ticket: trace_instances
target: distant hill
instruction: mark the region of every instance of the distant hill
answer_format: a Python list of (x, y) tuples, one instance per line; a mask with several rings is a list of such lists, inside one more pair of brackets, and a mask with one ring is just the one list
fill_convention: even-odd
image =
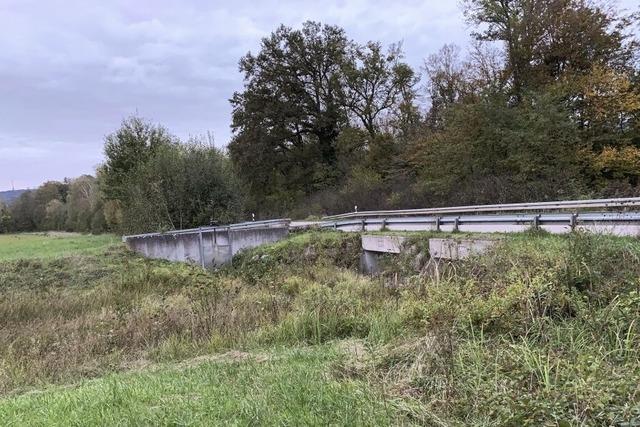
[(0, 191), (0, 202), (5, 202), (3, 203), (9, 204), (13, 202), (15, 200), (23, 193), (28, 190), (20, 189), (22, 190)]

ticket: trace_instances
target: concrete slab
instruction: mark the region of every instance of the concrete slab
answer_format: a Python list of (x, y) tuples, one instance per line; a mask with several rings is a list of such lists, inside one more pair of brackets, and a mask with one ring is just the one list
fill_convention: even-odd
[(467, 258), (473, 255), (482, 254), (499, 242), (497, 239), (466, 239), (444, 238), (431, 238), (429, 241), (429, 253), (432, 258), (451, 260), (458, 260)]
[(406, 240), (406, 237), (389, 235), (362, 235), (362, 247), (364, 251), (368, 251), (382, 253), (393, 253), (397, 254), (401, 253), (402, 246)]

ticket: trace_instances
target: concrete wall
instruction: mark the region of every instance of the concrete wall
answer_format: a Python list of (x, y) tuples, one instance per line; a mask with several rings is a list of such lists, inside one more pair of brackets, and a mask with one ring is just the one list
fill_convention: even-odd
[(250, 223), (225, 227), (213, 227), (164, 233), (155, 233), (123, 237), (123, 241), (127, 244), (130, 249), (150, 258), (174, 261), (195, 263), (206, 268), (212, 268), (229, 263), (234, 255), (242, 250), (281, 240), (287, 237), (289, 233), (289, 220), (277, 220), (260, 223)]
[(398, 254), (402, 252), (406, 237), (394, 235), (362, 235), (361, 239), (362, 247), (362, 252), (360, 260), (360, 271), (366, 274), (378, 274), (380, 271), (378, 259), (381, 254), (386, 253)]
[(200, 260), (199, 240), (197, 235), (163, 235), (152, 238), (136, 238), (125, 240), (129, 248), (150, 258), (159, 259), (164, 259), (172, 261), (188, 261), (195, 262)]
[(364, 274), (372, 275), (376, 275), (380, 272), (379, 259), (382, 253), (373, 251), (363, 250), (360, 259), (360, 272)]
[[(485, 252), (495, 245), (500, 240), (496, 239), (461, 239), (452, 237), (450, 238), (432, 238), (428, 239), (429, 247), (429, 257), (439, 260), (461, 260), (473, 255), (481, 254)], [(362, 252), (360, 260), (360, 269), (363, 274), (376, 274), (380, 273), (379, 258), (382, 254), (399, 254), (407, 250), (404, 245), (406, 241), (406, 237), (394, 235), (362, 235)]]
[(444, 238), (431, 238), (429, 241), (429, 254), (431, 258), (453, 260), (458, 260), (467, 258), (471, 256), (483, 253), (496, 244), (499, 240), (491, 239), (466, 239)]
[(232, 240), (231, 253), (233, 256), (243, 249), (256, 247), (268, 243), (272, 243), (283, 239), (287, 237), (290, 229), (282, 227), (282, 228), (243, 229), (234, 230), (230, 231)]
[(406, 240), (405, 236), (387, 235), (362, 235), (362, 246), (363, 250), (368, 251), (388, 253), (400, 253), (403, 245)]

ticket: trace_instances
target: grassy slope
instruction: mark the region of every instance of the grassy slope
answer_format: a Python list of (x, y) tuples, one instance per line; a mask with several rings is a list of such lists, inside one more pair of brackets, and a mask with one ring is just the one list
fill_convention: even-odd
[(108, 246), (117, 243), (118, 239), (114, 236), (110, 235), (100, 235), (96, 236), (90, 235), (83, 235), (68, 233), (53, 233), (49, 234), (41, 233), (35, 233), (31, 234), (7, 235), (0, 234), (0, 261), (48, 257), (58, 257), (76, 254), (95, 253), (102, 251)]
[[(212, 275), (189, 266), (142, 259), (117, 248), (81, 255), (0, 262), (0, 375), (0, 394), (11, 396), (0, 402), (0, 418), (19, 424), (73, 423), (75, 419), (109, 424), (114, 420), (167, 424), (198, 422), (206, 417), (233, 413), (235, 423), (289, 423), (310, 410), (304, 393), (320, 403), (307, 421), (313, 424), (348, 424), (349, 407), (357, 408), (361, 424), (408, 423), (468, 425), (613, 424), (640, 419), (640, 355), (636, 350), (640, 344), (640, 243), (635, 239), (621, 239), (577, 234), (569, 237), (525, 235), (507, 238), (493, 253), (460, 264), (435, 266), (417, 252), (388, 263), (389, 272), (378, 278), (362, 278), (354, 272), (358, 262), (359, 238), (354, 234), (310, 233), (249, 252), (235, 259), (232, 267)], [(187, 371), (177, 371), (172, 362), (233, 349), (271, 355), (266, 361), (208, 362)], [(65, 384), (110, 375), (75, 387), (23, 394), (53, 383)], [(360, 351), (343, 355), (338, 351), (344, 339), (361, 341)], [(109, 374), (159, 362), (165, 367), (131, 374)], [(424, 247), (419, 238), (409, 243), (419, 252)], [(222, 382), (211, 384), (210, 375), (222, 378)]]

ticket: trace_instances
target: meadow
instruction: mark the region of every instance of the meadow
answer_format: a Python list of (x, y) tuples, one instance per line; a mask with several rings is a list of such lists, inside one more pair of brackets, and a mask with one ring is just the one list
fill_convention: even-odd
[(97, 253), (110, 245), (116, 244), (119, 240), (116, 236), (110, 235), (84, 235), (77, 233), (55, 232), (43, 233), (5, 234), (0, 234), (0, 262), (4, 261), (20, 259), (62, 257), (77, 254)]
[(113, 236), (4, 236), (22, 247), (20, 256), (0, 259), (0, 418), (7, 425), (205, 425), (229, 421), (233, 424), (390, 425), (632, 425), (640, 420), (640, 356), (636, 350), (640, 342), (640, 241), (578, 233), (568, 236), (529, 234), (508, 236), (493, 252), (462, 262), (435, 265), (424, 252), (424, 235), (412, 236), (406, 256), (384, 259), (384, 273), (370, 278), (357, 273), (360, 249), (358, 234), (318, 232), (295, 235), (286, 240), (240, 254), (229, 267), (209, 273), (195, 266), (144, 259), (128, 251)]

